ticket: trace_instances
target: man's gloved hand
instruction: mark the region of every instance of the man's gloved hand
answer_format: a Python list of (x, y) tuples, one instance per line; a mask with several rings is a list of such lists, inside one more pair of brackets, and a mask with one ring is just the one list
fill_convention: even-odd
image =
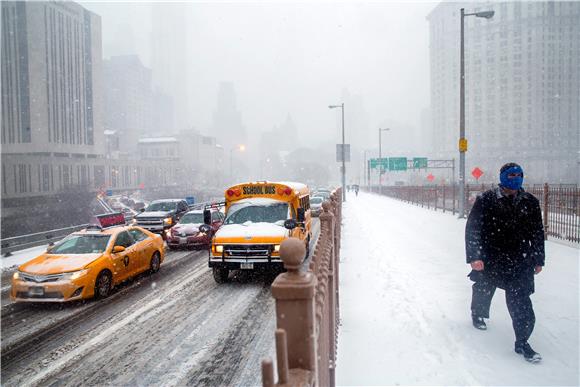
[(484, 264), (482, 260), (477, 260), (470, 263), (472, 269), (476, 271), (483, 271), (484, 269)]

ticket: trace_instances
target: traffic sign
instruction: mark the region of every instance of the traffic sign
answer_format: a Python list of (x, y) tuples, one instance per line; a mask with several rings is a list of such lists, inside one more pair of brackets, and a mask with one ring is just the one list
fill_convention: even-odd
[(464, 138), (460, 138), (459, 141), (459, 151), (462, 152), (467, 152), (468, 146), (468, 144), (467, 139)]
[(417, 157), (413, 158), (413, 168), (416, 169), (425, 168), (425, 170), (428, 166), (428, 159), (426, 158), (420, 157)]
[(350, 144), (336, 144), (336, 161), (338, 162), (342, 162), (343, 160), (343, 145), (344, 147), (344, 156), (345, 162), (350, 162)]
[(405, 157), (394, 157), (396, 158), (391, 157), (390, 159), (389, 157), (389, 170), (394, 171), (406, 171), (407, 169), (407, 158)]
[(479, 179), (484, 173), (479, 167), (475, 167), (471, 172), (472, 176), (474, 176), (476, 180), (480, 180)]
[(111, 189), (107, 189), (109, 190), (106, 190), (106, 196), (111, 196), (113, 195), (113, 191)]
[(377, 158), (373, 158), (375, 159), (370, 159), (370, 168), (372, 169), (376, 169), (380, 166), (378, 165), (382, 165), (382, 170), (384, 170), (388, 169), (389, 165), (388, 162), (388, 158), (383, 158), (379, 159)]

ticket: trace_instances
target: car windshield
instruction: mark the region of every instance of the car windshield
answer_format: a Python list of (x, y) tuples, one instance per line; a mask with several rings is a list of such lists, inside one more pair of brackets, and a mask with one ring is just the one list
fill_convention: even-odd
[(49, 252), (51, 254), (85, 254), (104, 253), (110, 238), (110, 235), (102, 235), (98, 234), (96, 235), (71, 235), (56, 244)]
[(156, 202), (151, 204), (147, 207), (146, 211), (150, 212), (157, 211), (163, 211), (167, 212), (175, 210), (176, 206), (176, 202)]
[(226, 216), (225, 224), (242, 224), (246, 225), (252, 223), (274, 223), (282, 226), (285, 220), (289, 218), (289, 208), (287, 203), (258, 204), (252, 203), (239, 203), (231, 206), (227, 218)]
[(310, 203), (313, 204), (321, 204), (323, 202), (323, 198), (321, 197), (313, 197), (310, 199)]
[(186, 224), (199, 224), (204, 222), (203, 214), (201, 213), (189, 213), (184, 215), (181, 219), (179, 223)]

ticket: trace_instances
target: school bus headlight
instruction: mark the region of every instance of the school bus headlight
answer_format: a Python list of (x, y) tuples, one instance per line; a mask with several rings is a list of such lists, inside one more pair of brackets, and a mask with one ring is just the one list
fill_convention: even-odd
[(274, 245), (274, 252), (279, 252), (280, 248), (280, 245)]
[(215, 248), (215, 252), (219, 253), (223, 253), (223, 245), (216, 245)]

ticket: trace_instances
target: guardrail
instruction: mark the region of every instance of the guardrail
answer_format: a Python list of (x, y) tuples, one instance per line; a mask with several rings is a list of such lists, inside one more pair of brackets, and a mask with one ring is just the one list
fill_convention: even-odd
[(59, 240), (71, 233), (79, 230), (88, 226), (88, 224), (83, 224), (41, 232), (3, 239), (1, 241), (1, 254), (6, 257), (11, 255), (12, 252), (32, 247), (41, 246), (44, 244), (48, 244)]
[(272, 284), (272, 293), (276, 301), (276, 311), (277, 329), (275, 334), (277, 359), (278, 383), (274, 381), (273, 360), (267, 359), (262, 362), (262, 381), (264, 387), (283, 386), (334, 386), (338, 327), (339, 321), (339, 258), (341, 227), (341, 193), (339, 189), (332, 193), (330, 201), (325, 201), (322, 206), (323, 210), (320, 216), (321, 231), (307, 271), (301, 269), (305, 248), (303, 242), (295, 238), (291, 238), (283, 242), (280, 249), (280, 254), (287, 272), (279, 275)]
[[(580, 244), (580, 188), (576, 185), (559, 185), (544, 183), (546, 184), (523, 187), (540, 201), (546, 237), (548, 236)], [(457, 186), (449, 185), (427, 185), (425, 186), (390, 186), (382, 187), (382, 194), (391, 197), (427, 208), (455, 213), (457, 211), (459, 195)], [(465, 190), (466, 214), (470, 211), (477, 195), (485, 190), (498, 186), (493, 184), (485, 185), (467, 185)]]

